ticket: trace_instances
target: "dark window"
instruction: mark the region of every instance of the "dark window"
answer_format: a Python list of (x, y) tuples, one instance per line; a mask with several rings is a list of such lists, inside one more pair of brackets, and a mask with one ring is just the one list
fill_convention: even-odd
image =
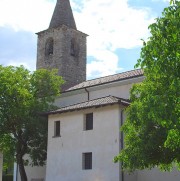
[(82, 156), (82, 164), (83, 162), (82, 168), (85, 170), (92, 169), (92, 152), (87, 152), (89, 153), (83, 153)]
[(85, 130), (92, 130), (93, 128), (93, 113), (89, 113), (85, 115), (85, 117), (84, 126)]
[(53, 54), (54, 42), (52, 38), (48, 38), (50, 39), (47, 39), (45, 47), (45, 55), (48, 56)]
[(79, 46), (77, 42), (77, 39), (73, 38), (71, 39), (70, 52), (71, 56), (76, 57), (77, 58), (79, 54)]
[(71, 41), (71, 47), (70, 52), (72, 56), (75, 56), (75, 40), (74, 37)]
[(55, 121), (55, 131), (54, 136), (56, 137), (60, 136), (60, 121)]

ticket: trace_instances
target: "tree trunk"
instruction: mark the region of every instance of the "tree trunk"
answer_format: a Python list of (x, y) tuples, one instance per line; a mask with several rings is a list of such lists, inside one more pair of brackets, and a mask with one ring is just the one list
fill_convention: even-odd
[(24, 166), (24, 162), (22, 156), (23, 155), (17, 155), (17, 161), (19, 168), (20, 175), (21, 177), (21, 181), (27, 181), (27, 177)]
[(27, 145), (25, 141), (24, 141), (22, 136), (23, 132), (22, 130), (19, 130), (17, 134), (15, 132), (14, 135), (17, 139), (16, 152), (17, 154), (16, 155), (17, 163), (19, 168), (20, 178), (21, 176), (21, 181), (27, 181), (27, 176), (25, 170), (23, 157), (26, 153), (27, 149)]

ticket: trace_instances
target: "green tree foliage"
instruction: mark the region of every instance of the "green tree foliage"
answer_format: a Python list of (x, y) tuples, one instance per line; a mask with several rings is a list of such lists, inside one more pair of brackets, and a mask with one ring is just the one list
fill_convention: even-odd
[(8, 172), (6, 171), (13, 170), (14, 164), (15, 159), (14, 158), (13, 152), (10, 150), (13, 150), (13, 145), (10, 138), (9, 139), (8, 135), (4, 136), (0, 136), (0, 147), (4, 148), (3, 149), (3, 154), (4, 152), (3, 159), (3, 172), (7, 174)]
[(141, 55), (136, 67), (140, 67), (144, 70), (145, 80), (141, 83), (133, 86), (131, 93), (131, 105), (127, 110), (127, 119), (121, 130), (125, 133), (125, 147), (115, 159), (115, 161), (122, 161), (124, 169), (131, 171), (138, 169), (152, 168), (157, 166), (161, 169), (165, 170), (169, 170), (175, 165), (180, 168), (180, 1), (173, 1), (169, 7), (165, 8), (162, 14), (162, 17), (156, 19), (156, 22), (149, 26), (151, 37), (144, 44), (141, 51)]
[[(57, 71), (39, 70), (32, 73), (23, 67), (16, 67), (10, 66), (6, 67), (0, 66), (0, 146), (1, 150), (5, 153), (5, 158), (15, 158), (19, 166), (19, 169), (22, 181), (27, 181), (26, 173), (24, 167), (26, 163), (30, 164), (33, 166), (35, 165), (40, 166), (44, 164), (46, 159), (47, 126), (47, 118), (40, 115), (40, 113), (46, 111), (50, 110), (54, 108), (53, 104), (55, 97), (59, 95), (60, 90), (60, 86), (63, 82), (62, 78), (57, 75)], [(29, 155), (30, 159), (25, 161), (25, 155)]]

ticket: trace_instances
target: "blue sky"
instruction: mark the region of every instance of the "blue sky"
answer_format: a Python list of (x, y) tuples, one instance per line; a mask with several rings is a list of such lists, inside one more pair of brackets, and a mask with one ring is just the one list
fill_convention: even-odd
[[(136, 62), (139, 57), (142, 44), (141, 39), (147, 39), (150, 35), (148, 29), (148, 25), (154, 22), (155, 17), (161, 16), (162, 9), (169, 5), (169, 0), (71, 0), (71, 4), (73, 9), (74, 15), (78, 30), (88, 34), (89, 36), (87, 42), (87, 73), (88, 79), (109, 75), (133, 69)], [(0, 0), (0, 64), (5, 65), (14, 65), (16, 66), (23, 65), (31, 70), (35, 70), (36, 61), (37, 37), (35, 33), (47, 29), (52, 15), (56, 0), (14, 0), (11, 2), (4, 0)]]

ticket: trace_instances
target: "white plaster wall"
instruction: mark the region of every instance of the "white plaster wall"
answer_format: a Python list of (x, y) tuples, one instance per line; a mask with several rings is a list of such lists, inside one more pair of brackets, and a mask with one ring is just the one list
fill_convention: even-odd
[[(137, 178), (137, 172), (129, 174), (128, 173), (124, 173), (124, 181), (138, 181)], [(155, 180), (154, 179), (154, 181), (155, 181)]]
[(45, 179), (46, 171), (46, 166), (42, 167), (36, 167), (38, 166), (32, 167), (28, 166), (30, 167), (26, 167), (26, 171), (28, 179), (28, 181), (31, 181), (33, 179)]
[(73, 92), (69, 92), (67, 96), (64, 96), (64, 94), (56, 99), (55, 101), (55, 105), (59, 107), (64, 107), (69, 105), (76, 104), (82, 102), (84, 102), (88, 100), (88, 96), (86, 92), (84, 92), (86, 90), (81, 91), (83, 92), (77, 92), (78, 93), (74, 95)]
[(96, 99), (101, 97), (110, 96), (108, 95), (116, 96), (122, 98), (129, 99), (129, 97), (130, 99), (129, 94), (130, 96), (129, 91), (132, 86), (132, 84), (129, 84), (125, 85), (121, 85), (113, 87), (111, 87), (99, 90), (91, 91), (90, 92), (90, 99)]
[(171, 172), (161, 172), (157, 169), (155, 168), (151, 170), (148, 170), (138, 171), (137, 178), (138, 180), (136, 181), (180, 181), (180, 171), (179, 171), (175, 169)]
[[(81, 111), (57, 115), (53, 115), (49, 116), (48, 137), (48, 153), (47, 160), (46, 181), (57, 181), (61, 180), (66, 181), (118, 181), (120, 172), (119, 171), (119, 164), (112, 163), (113, 157), (119, 153), (119, 121), (120, 117), (119, 112), (119, 108), (118, 104), (113, 106), (108, 106), (103, 108), (91, 109), (87, 111)], [(83, 124), (84, 114), (88, 113), (93, 111), (94, 117), (93, 130), (83, 131)], [(92, 152), (92, 170), (82, 170), (82, 153), (86, 152)], [(53, 138), (54, 134), (54, 121), (58, 120), (62, 121), (61, 122), (61, 137)]]
[(116, 96), (122, 98), (129, 99), (130, 97), (130, 88), (131, 88), (133, 84), (141, 82), (144, 78), (145, 77), (140, 77), (138, 78), (130, 79), (122, 81), (110, 83), (105, 85), (100, 85), (102, 86), (88, 88), (88, 89), (90, 92), (90, 99), (95, 99), (101, 97), (110, 96), (108, 95)]
[[(42, 167), (36, 167), (38, 166), (33, 167), (29, 166), (26, 166), (25, 169), (27, 175), (28, 181), (30, 181), (34, 179), (44, 179), (45, 181), (46, 170), (46, 166)], [(17, 181), (21, 181), (20, 174), (18, 173)]]
[(2, 177), (3, 163), (3, 155), (0, 151), (0, 181), (2, 181)]

